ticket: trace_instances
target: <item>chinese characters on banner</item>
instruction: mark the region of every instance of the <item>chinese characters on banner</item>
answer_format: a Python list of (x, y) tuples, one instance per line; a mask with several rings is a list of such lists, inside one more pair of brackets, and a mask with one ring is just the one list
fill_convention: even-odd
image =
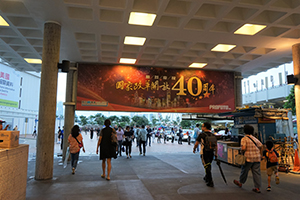
[(137, 112), (171, 112), (194, 113), (218, 113), (232, 111), (234, 110), (234, 77), (233, 72), (209, 71), (190, 69), (172, 69), (162, 68), (140, 67), (117, 65), (108, 65), (80, 64), (78, 70), (77, 99), (76, 110), (122, 111)]
[(13, 69), (4, 65), (0, 64), (0, 106), (4, 106), (17, 108), (18, 107), (19, 99), (19, 74)]

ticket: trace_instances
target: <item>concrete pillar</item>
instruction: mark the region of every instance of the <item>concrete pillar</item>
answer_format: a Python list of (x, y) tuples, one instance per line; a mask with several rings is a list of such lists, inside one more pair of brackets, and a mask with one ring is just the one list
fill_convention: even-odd
[(65, 107), (65, 114), (64, 131), (63, 150), (63, 161), (65, 158), (66, 152), (68, 145), (68, 141), (67, 139), (69, 135), (71, 132), (72, 127), (74, 126), (75, 110), (75, 105), (77, 82), (77, 68), (70, 68), (70, 70), (67, 75), (66, 94), (66, 102), (64, 103)]
[(298, 79), (298, 80), (295, 84), (294, 90), (295, 96), (296, 118), (297, 116), (297, 127), (298, 139), (299, 141), (300, 131), (300, 43), (299, 43), (292, 46), (293, 66), (294, 70), (294, 77)]
[(235, 89), (234, 87), (235, 95), (235, 108), (238, 107), (242, 107), (242, 82), (243, 76), (242, 78), (241, 72), (235, 72), (234, 75), (234, 85)]
[(54, 147), (55, 127), (56, 109), (57, 87), (58, 68), (57, 65), (59, 61), (60, 44), (61, 32), (61, 27), (59, 23), (53, 22), (46, 22), (44, 26), (43, 53), (42, 57), (41, 80), (40, 91), (39, 114), (39, 121), (37, 143), (36, 163), (35, 174), (35, 180), (42, 180), (51, 179), (53, 176), (53, 163)]

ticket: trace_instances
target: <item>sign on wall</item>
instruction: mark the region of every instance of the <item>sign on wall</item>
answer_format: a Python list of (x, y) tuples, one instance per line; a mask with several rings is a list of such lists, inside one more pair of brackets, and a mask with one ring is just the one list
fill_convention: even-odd
[(80, 64), (78, 68), (77, 101), (76, 110), (122, 111), (135, 112), (169, 112), (192, 113), (217, 113), (234, 111), (234, 72), (209, 71), (189, 69), (175, 69), (163, 68), (141, 67), (118, 65), (108, 65)]
[(9, 67), (3, 66), (5, 65), (0, 64), (0, 105), (2, 106), (13, 107), (18, 108), (18, 104), (20, 76), (15, 70)]

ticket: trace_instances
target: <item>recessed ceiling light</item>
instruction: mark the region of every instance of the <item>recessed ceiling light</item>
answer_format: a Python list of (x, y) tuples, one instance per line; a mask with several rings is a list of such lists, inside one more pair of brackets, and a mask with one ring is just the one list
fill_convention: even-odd
[(2, 16), (0, 16), (0, 26), (9, 26), (9, 24), (4, 20)]
[(235, 45), (221, 44), (216, 45), (213, 49), (210, 50), (212, 51), (223, 52), (227, 52), (234, 48), (235, 47), (237, 46)]
[(138, 25), (145, 26), (152, 26), (156, 17), (156, 14), (152, 14), (137, 12), (131, 12), (130, 15), (129, 19), (128, 24)]
[(34, 64), (42, 64), (42, 60), (40, 59), (39, 59), (25, 58), (24, 59), (27, 63)]
[(144, 45), (144, 44), (146, 40), (146, 38), (142, 37), (141, 37), (125, 36), (124, 44), (131, 45), (136, 45), (140, 46)]
[(130, 64), (135, 64), (136, 60), (137, 59), (125, 58), (120, 58), (120, 59), (119, 63)]
[(202, 68), (208, 64), (206, 63), (193, 63), (188, 67), (198, 68)]
[(266, 27), (266, 25), (260, 25), (250, 24), (246, 24), (244, 25), (233, 33), (236, 34), (250, 35), (254, 35)]

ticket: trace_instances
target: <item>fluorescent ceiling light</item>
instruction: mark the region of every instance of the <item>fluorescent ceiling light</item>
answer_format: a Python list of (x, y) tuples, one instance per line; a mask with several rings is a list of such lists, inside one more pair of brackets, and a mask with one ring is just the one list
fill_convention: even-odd
[(39, 59), (25, 58), (24, 59), (27, 63), (34, 64), (42, 64), (42, 60), (40, 59)]
[(2, 16), (0, 16), (0, 26), (9, 26), (9, 24), (4, 20)]
[(246, 24), (244, 25), (233, 33), (236, 34), (250, 35), (254, 35), (266, 27), (266, 25), (260, 25), (250, 24)]
[(135, 37), (129, 36), (125, 36), (124, 44), (131, 45), (136, 45), (140, 46), (144, 45), (144, 44), (146, 40), (146, 38), (142, 37)]
[(198, 68), (202, 68), (208, 64), (206, 63), (193, 63), (188, 67)]
[(145, 26), (152, 26), (156, 17), (156, 14), (152, 14), (136, 12), (131, 12), (130, 15), (129, 19), (128, 24), (138, 25)]
[(221, 44), (219, 44), (215, 46), (211, 51), (223, 52), (227, 52), (234, 48), (235, 47), (237, 46), (235, 45)]
[(120, 59), (119, 63), (130, 64), (135, 64), (136, 60), (137, 59), (125, 58), (120, 58)]

